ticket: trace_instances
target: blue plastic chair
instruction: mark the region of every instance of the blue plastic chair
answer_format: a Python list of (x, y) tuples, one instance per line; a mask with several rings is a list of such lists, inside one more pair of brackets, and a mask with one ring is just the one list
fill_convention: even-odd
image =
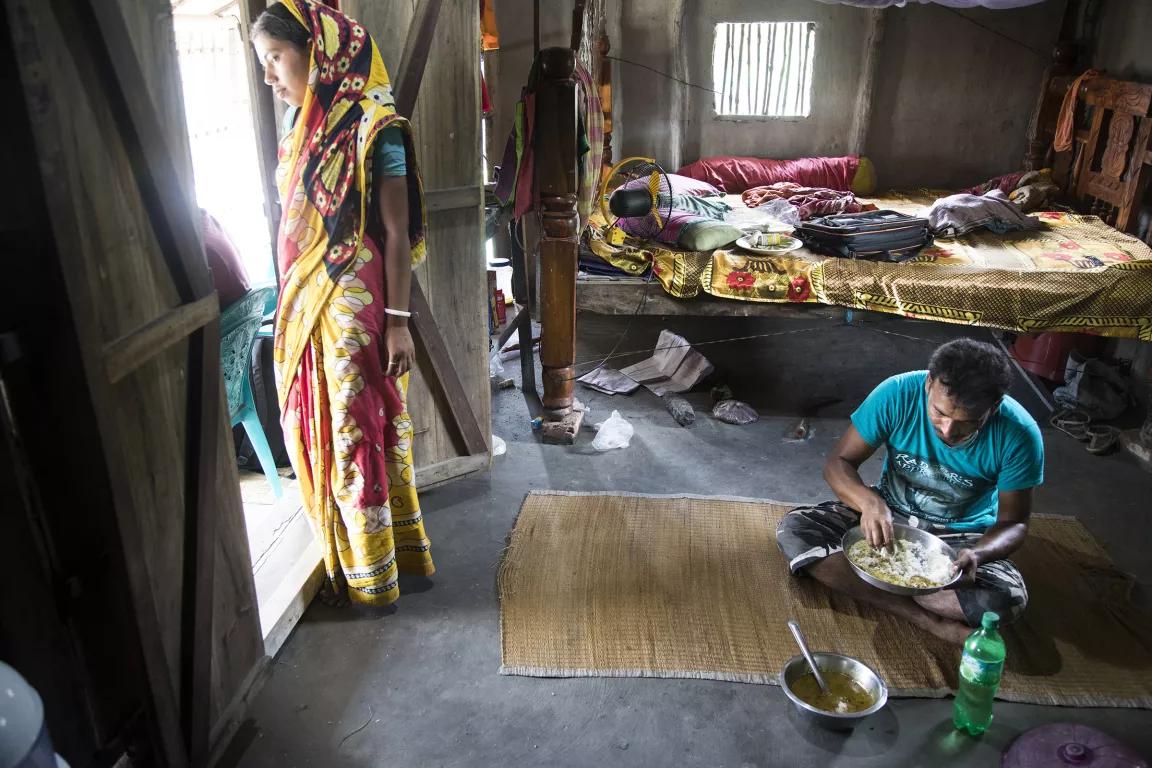
[(283, 494), (279, 475), (256, 409), (249, 375), (252, 347), (270, 306), (274, 311), (277, 292), (275, 287), (265, 287), (253, 290), (224, 310), (221, 316), (221, 359), (231, 425), (242, 423), (265, 475), (272, 487), (275, 496), (278, 500)]

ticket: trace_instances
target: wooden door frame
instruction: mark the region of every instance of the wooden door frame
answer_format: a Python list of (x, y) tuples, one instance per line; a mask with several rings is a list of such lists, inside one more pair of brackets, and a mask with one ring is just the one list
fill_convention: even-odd
[[(96, 0), (49, 0), (48, 11), (64, 38), (66, 52), (89, 93), (101, 95), (91, 103), (101, 134), (121, 145), (159, 248), (159, 254), (181, 304), (106, 345), (99, 337), (94, 306), (76, 276), (82, 274), (79, 224), (71, 214), (71, 201), (63, 180), (42, 173), (70, 301), (73, 305), (87, 383), (107, 459), (117, 515), (149, 687), (150, 720), (160, 756), (168, 766), (206, 765), (209, 759), (214, 566), (216, 541), (215, 486), (216, 445), (221, 422), (219, 307), (209, 278), (191, 203), (182, 187), (118, 4)], [(174, 688), (160, 639), (159, 619), (145, 561), (137, 554), (143, 551), (138, 513), (132, 501), (131, 482), (118, 459), (125, 451), (114, 416), (112, 385), (173, 345), (187, 341), (185, 477), (179, 692)], [(51, 103), (50, 84), (36, 67), (43, 54), (35, 49), (32, 56), (20, 56), (23, 85), (32, 109)], [(59, 155), (59, 136), (45, 129), (36, 135), (42, 167), (49, 172)], [(7, 5), (13, 30), (22, 28), (30, 12), (27, 0), (14, 0)], [(36, 49), (31, 34), (17, 44)]]

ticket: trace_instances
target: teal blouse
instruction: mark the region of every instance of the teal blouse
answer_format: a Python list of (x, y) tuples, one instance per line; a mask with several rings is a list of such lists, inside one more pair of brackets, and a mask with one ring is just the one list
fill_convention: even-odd
[[(379, 132), (373, 156), (372, 178), (405, 176), (407, 172), (406, 156), (403, 133), (398, 126), (388, 126)], [(281, 136), (285, 135), (293, 126), (300, 109), (296, 107), (290, 107), (285, 113), (281, 127)]]

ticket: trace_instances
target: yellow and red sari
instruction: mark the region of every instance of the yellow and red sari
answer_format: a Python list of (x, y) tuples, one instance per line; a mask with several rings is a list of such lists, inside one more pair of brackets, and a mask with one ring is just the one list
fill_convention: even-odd
[(313, 0), (285, 0), (285, 4), (312, 35), (309, 87), (293, 128), (281, 141), (277, 177), (283, 211), (278, 244), (280, 295), (276, 322), (275, 349), (282, 424), (307, 511), (322, 545), (327, 574), (338, 595), (345, 590), (353, 602), (384, 606), (398, 598), (398, 570), (431, 576), (434, 570), (414, 482), (412, 455), (413, 426), (406, 407), (407, 377), (385, 376), (385, 273), (371, 191), (372, 154), (378, 132), (389, 124), (401, 127), (405, 136), (409, 197), (409, 237), (414, 265), (424, 256), (423, 199), (408, 122), (396, 114), (388, 76), (375, 43), (360, 24)]

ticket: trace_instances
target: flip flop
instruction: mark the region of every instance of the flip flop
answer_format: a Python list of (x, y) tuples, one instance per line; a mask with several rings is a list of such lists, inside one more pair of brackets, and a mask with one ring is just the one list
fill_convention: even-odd
[(1077, 409), (1057, 409), (1049, 419), (1049, 425), (1082, 442), (1089, 440), (1089, 428), (1090, 416), (1084, 411)]
[(1121, 431), (1115, 427), (1104, 425), (1094, 425), (1087, 428), (1087, 436), (1088, 442), (1087, 451), (1095, 455), (1104, 455), (1115, 449)]

